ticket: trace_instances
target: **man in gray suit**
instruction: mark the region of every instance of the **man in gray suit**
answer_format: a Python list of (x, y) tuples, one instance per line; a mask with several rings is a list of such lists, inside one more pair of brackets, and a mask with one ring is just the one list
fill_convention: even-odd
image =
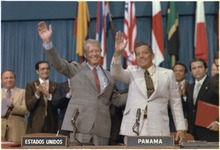
[[(70, 63), (66, 60), (62, 60), (58, 55), (53, 45), (51, 40), (52, 36), (52, 28), (50, 24), (49, 29), (44, 21), (38, 24), (38, 31), (39, 35), (42, 40), (46, 55), (48, 59), (52, 65), (56, 70), (70, 79), (70, 84), (75, 86), (71, 86), (71, 90), (74, 91), (68, 105), (62, 126), (62, 130), (73, 131), (71, 120), (75, 121), (75, 126), (77, 129), (75, 136), (76, 142), (89, 143), (96, 145), (108, 145), (110, 136), (111, 122), (109, 108), (111, 101), (112, 94), (114, 94), (114, 79), (109, 72), (105, 70), (99, 65), (101, 57), (101, 47), (99, 42), (95, 40), (90, 39), (84, 42), (84, 55), (87, 61), (86, 61), (81, 64), (74, 61)], [(118, 106), (122, 105), (127, 98), (120, 95), (118, 99), (114, 98), (114, 100)], [(79, 114), (78, 116), (72, 113), (78, 110)]]
[[(115, 52), (112, 61), (111, 68), (111, 72), (114, 77), (119, 80), (125, 83), (129, 84), (128, 98), (127, 100), (125, 109), (121, 126), (120, 134), (125, 136), (133, 136), (137, 135), (144, 136), (159, 136), (161, 135), (166, 136), (170, 135), (169, 123), (168, 110), (168, 103), (170, 102), (171, 111), (174, 117), (174, 121), (177, 131), (176, 140), (184, 138), (184, 134), (183, 130), (187, 130), (186, 129), (184, 121), (183, 112), (180, 95), (179, 94), (174, 75), (172, 70), (167, 69), (155, 66), (153, 63), (154, 55), (152, 48), (148, 44), (140, 42), (136, 44), (134, 49), (138, 66), (129, 66), (126, 70), (122, 68), (120, 58), (123, 51), (127, 45), (127, 42), (124, 42), (124, 34), (120, 31), (116, 33), (115, 42)], [(126, 137), (125, 142), (126, 144)]]

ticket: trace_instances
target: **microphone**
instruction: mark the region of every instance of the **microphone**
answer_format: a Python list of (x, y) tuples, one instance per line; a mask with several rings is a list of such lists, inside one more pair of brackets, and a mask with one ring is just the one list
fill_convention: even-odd
[(136, 119), (135, 123), (132, 128), (133, 132), (137, 134), (138, 137), (139, 135), (139, 130), (140, 122), (141, 110), (142, 109), (138, 108), (136, 114)]
[(141, 114), (141, 110), (142, 109), (138, 108), (136, 114), (136, 123), (139, 123)]
[(78, 108), (76, 108), (73, 113), (72, 115), (71, 122), (74, 124), (75, 123), (77, 118), (78, 118), (79, 114), (79, 112)]

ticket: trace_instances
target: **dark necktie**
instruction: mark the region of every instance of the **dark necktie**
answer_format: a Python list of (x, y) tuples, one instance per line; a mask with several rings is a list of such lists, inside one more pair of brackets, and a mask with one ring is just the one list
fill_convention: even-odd
[(10, 99), (12, 95), (11, 90), (9, 88), (7, 91), (7, 98)]
[(147, 91), (148, 98), (152, 95), (154, 91), (154, 87), (153, 83), (152, 78), (151, 78), (149, 73), (147, 69), (144, 74), (145, 74), (145, 78)]
[[(48, 102), (47, 98), (44, 94), (44, 98), (45, 110), (45, 116), (47, 116), (47, 112)], [(46, 81), (45, 80), (42, 84), (46, 89), (47, 91), (49, 89), (48, 85)]]
[(200, 88), (201, 84), (199, 82), (195, 85), (194, 89), (193, 98), (193, 102), (195, 106), (197, 99)]
[(100, 81), (98, 77), (97, 70), (94, 66), (93, 71), (93, 72), (96, 82), (96, 84), (97, 88), (99, 94), (100, 92)]

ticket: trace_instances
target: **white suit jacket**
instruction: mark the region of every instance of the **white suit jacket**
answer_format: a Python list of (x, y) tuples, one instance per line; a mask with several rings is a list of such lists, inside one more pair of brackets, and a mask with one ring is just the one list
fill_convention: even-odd
[[(126, 70), (121, 67), (121, 61), (119, 57), (113, 57), (111, 65), (111, 73), (116, 79), (121, 81), (129, 85), (129, 89), (127, 101), (125, 109), (121, 126), (120, 134), (130, 136), (134, 136), (137, 134), (133, 132), (132, 128), (135, 123), (136, 119), (136, 113), (138, 108), (142, 109), (141, 110), (140, 129), (140, 135), (153, 135), (157, 136), (162, 135), (170, 135), (169, 123), (168, 110), (168, 103), (170, 103), (175, 125), (177, 130), (184, 130), (186, 129), (184, 121), (181, 99), (179, 95), (174, 75), (172, 70), (167, 69), (159, 67), (156, 67), (155, 71), (156, 75), (156, 81), (154, 84), (155, 91), (148, 100), (145, 78), (144, 77), (144, 70), (137, 66), (129, 66)], [(148, 105), (147, 114), (147, 119), (144, 119), (143, 116), (146, 105)]]

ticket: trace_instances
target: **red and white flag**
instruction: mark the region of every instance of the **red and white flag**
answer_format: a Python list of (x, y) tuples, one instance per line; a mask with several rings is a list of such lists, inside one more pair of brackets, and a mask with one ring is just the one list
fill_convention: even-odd
[(164, 37), (163, 32), (162, 19), (161, 6), (159, 1), (153, 1), (152, 4), (152, 47), (155, 57), (153, 61), (156, 66), (160, 65), (160, 63), (164, 61)]
[(97, 13), (96, 30), (96, 40), (100, 41), (101, 45), (102, 52), (101, 53), (102, 58), (101, 60), (101, 64), (104, 69), (107, 69), (107, 64), (106, 47), (107, 47), (106, 45), (107, 29), (109, 25), (110, 27), (110, 22), (112, 21), (110, 13), (109, 6), (108, 2), (102, 1), (98, 2), (97, 3)]
[(197, 1), (196, 18), (195, 36), (195, 58), (203, 58), (207, 63), (208, 61), (208, 42), (206, 33), (205, 16), (204, 10), (204, 6), (203, 2), (199, 1)]
[(136, 43), (137, 37), (136, 17), (135, 10), (135, 6), (134, 2), (129, 1), (125, 2), (124, 23), (124, 32), (125, 40), (128, 40), (128, 44), (126, 48), (125, 47), (124, 56), (126, 59), (126, 64), (127, 66), (133, 64), (131, 65), (135, 65), (136, 64), (136, 60), (134, 51), (134, 47)]

